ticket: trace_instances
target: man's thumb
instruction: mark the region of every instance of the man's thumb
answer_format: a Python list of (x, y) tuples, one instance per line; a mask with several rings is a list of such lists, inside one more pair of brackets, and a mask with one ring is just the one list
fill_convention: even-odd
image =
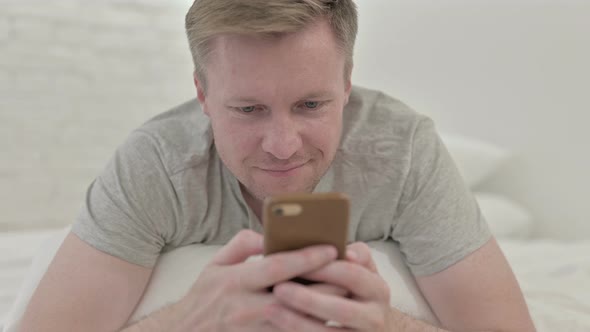
[(212, 259), (211, 263), (215, 265), (230, 265), (243, 262), (251, 256), (258, 255), (263, 253), (263, 236), (251, 230), (242, 230), (232, 238), (226, 245), (222, 247)]

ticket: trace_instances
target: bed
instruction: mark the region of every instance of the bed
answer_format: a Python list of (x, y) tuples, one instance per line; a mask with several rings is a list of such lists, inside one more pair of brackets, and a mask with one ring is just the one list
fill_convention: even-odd
[[(521, 286), (539, 332), (560, 331), (590, 331), (590, 255), (590, 240), (571, 242), (562, 242), (547, 240), (500, 239), (499, 242), (512, 266)], [(2, 327), (7, 321), (24, 279), (29, 271), (31, 263), (40, 246), (50, 241), (54, 241), (64, 234), (64, 230), (43, 230), (39, 231), (0, 233), (0, 332), (4, 331)]]
[(55, 236), (60, 230), (42, 230), (15, 232), (0, 232), (0, 332), (2, 331), (2, 327), (14, 302), (25, 277), (35, 255), (41, 244), (48, 240), (51, 236)]

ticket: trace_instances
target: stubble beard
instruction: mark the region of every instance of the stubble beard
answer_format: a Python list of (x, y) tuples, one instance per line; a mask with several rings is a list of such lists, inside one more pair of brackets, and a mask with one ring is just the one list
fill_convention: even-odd
[(241, 188), (247, 192), (250, 196), (263, 203), (265, 199), (272, 196), (280, 194), (295, 193), (311, 193), (316, 187), (320, 181), (322, 177), (327, 171), (328, 167), (320, 174), (315, 174), (308, 184), (299, 189), (293, 190), (285, 190), (273, 192), (269, 192), (265, 189), (259, 186), (254, 183), (251, 187), (246, 185), (240, 181)]

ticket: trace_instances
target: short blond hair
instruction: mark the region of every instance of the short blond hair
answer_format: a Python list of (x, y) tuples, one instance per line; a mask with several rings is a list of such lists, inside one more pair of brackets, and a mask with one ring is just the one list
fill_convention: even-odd
[(352, 0), (195, 0), (185, 17), (185, 26), (196, 74), (206, 87), (205, 66), (211, 52), (210, 41), (216, 36), (223, 34), (234, 34), (271, 36), (284, 34), (298, 31), (318, 19), (323, 18), (328, 19), (334, 33), (338, 46), (346, 57), (345, 76), (349, 77), (353, 64), (353, 51), (358, 27), (356, 6)]

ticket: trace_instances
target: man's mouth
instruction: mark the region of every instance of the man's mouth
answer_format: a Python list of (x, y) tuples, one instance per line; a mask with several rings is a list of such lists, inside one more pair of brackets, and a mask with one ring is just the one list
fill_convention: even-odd
[(300, 165), (295, 165), (284, 167), (261, 167), (261, 169), (265, 171), (276, 172), (284, 172), (292, 170), (300, 167), (304, 165), (305, 164), (298, 164)]
[(261, 170), (267, 173), (268, 174), (275, 176), (289, 176), (294, 174), (295, 173), (304, 166), (307, 162), (306, 163), (302, 163), (293, 165), (281, 166), (273, 166), (267, 167), (265, 166), (261, 167), (257, 167)]

